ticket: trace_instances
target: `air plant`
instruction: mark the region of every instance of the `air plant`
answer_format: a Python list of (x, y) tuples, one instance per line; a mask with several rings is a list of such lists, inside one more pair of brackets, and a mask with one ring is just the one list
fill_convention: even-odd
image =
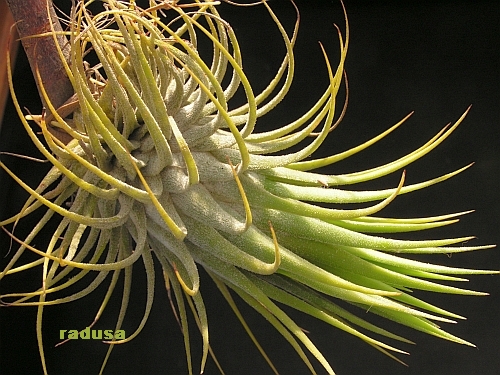
[[(416, 150), (380, 167), (342, 175), (327, 175), (313, 172), (364, 150), (394, 131), (407, 117), (379, 135), (351, 149), (324, 158), (310, 159), (344, 115), (337, 115), (337, 95), (344, 82), (344, 64), (350, 39), (347, 18), (345, 37), (338, 29), (340, 60), (334, 69), (323, 46), (328, 87), (314, 105), (295, 121), (270, 131), (257, 132), (257, 120), (276, 107), (288, 92), (294, 75), (294, 47), (298, 31), (299, 11), (293, 33), (289, 35), (267, 3), (262, 1), (283, 39), (287, 52), (274, 78), (262, 92), (256, 95), (244, 71), (243, 59), (235, 32), (217, 11), (218, 2), (200, 1), (185, 4), (151, 0), (145, 9), (132, 2), (105, 0), (103, 11), (93, 15), (85, 2), (76, 2), (67, 21), (71, 52), (69, 62), (59, 53), (76, 95), (58, 109), (52, 104), (39, 74), (34, 74), (47, 107), (41, 115), (27, 114), (22, 111), (9, 75), (12, 96), (26, 132), (52, 167), (36, 188), (31, 188), (0, 162), (1, 167), (30, 194), (20, 213), (0, 223), (18, 246), (0, 277), (40, 267), (41, 285), (37, 290), (3, 294), (0, 301), (7, 306), (37, 306), (36, 330), (43, 369), (47, 374), (42, 335), (43, 307), (65, 303), (87, 296), (107, 279), (111, 280), (93, 324), (98, 320), (123, 274), (122, 301), (115, 329), (122, 327), (128, 307), (134, 263), (143, 264), (147, 280), (147, 299), (144, 314), (135, 332), (120, 340), (112, 339), (101, 372), (114, 346), (136, 338), (146, 323), (154, 301), (155, 262), (159, 262), (182, 331), (189, 373), (193, 373), (187, 310), (191, 309), (202, 338), (203, 350), (200, 367), (202, 373), (209, 353), (209, 315), (203, 301), (198, 267), (205, 269), (272, 368), (277, 371), (245, 323), (233, 298), (234, 293), (258, 312), (292, 345), (311, 373), (316, 373), (306, 350), (332, 375), (334, 370), (304, 332), (279, 306), (284, 305), (312, 316), (357, 337), (391, 357), (403, 351), (372, 336), (410, 342), (357, 316), (354, 311), (373, 313), (431, 335), (465, 345), (474, 345), (445, 331), (434, 322), (452, 322), (463, 317), (428, 303), (410, 293), (413, 289), (452, 294), (481, 295), (487, 294), (440, 283), (465, 281), (464, 275), (498, 273), (494, 271), (448, 267), (405, 258), (405, 254), (449, 254), (493, 247), (462, 245), (473, 237), (427, 240), (396, 239), (398, 234), (440, 227), (455, 223), (464, 212), (424, 218), (388, 218), (374, 216), (398, 196), (447, 180), (469, 166), (427, 181), (404, 186), (405, 171), (396, 187), (373, 191), (347, 190), (347, 186), (374, 180), (398, 171), (433, 150), (457, 128), (468, 112)], [(19, 221), (44, 206), (48, 209), (26, 238), (16, 238), (15, 227)], [(33, 243), (55, 216), (61, 218), (48, 244), (40, 249)], [(211, 60), (202, 57), (197, 47), (208, 41), (213, 49)], [(89, 277), (93, 280), (74, 294), (65, 293), (66, 289)], [(237, 91), (244, 93), (246, 104), (230, 106)], [(40, 258), (23, 265), (20, 261), (27, 250)], [(36, 123), (42, 137), (31, 127), (29, 121)], [(286, 150), (309, 141), (297, 151)]]

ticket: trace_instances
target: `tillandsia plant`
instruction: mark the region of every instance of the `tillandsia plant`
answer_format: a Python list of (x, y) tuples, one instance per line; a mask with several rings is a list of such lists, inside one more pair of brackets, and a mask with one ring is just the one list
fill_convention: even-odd
[[(468, 167), (420, 183), (405, 185), (404, 167), (432, 151), (456, 129), (468, 112), (413, 152), (379, 167), (347, 174), (327, 175), (312, 171), (340, 161), (371, 146), (401, 125), (406, 118), (376, 137), (346, 151), (320, 159), (309, 159), (343, 117), (336, 99), (345, 81), (344, 67), (349, 41), (347, 18), (345, 36), (338, 29), (340, 60), (335, 69), (323, 49), (328, 74), (326, 91), (307, 112), (293, 122), (269, 131), (257, 132), (257, 120), (277, 106), (289, 90), (294, 74), (294, 51), (300, 15), (290, 36), (266, 2), (262, 2), (283, 38), (287, 53), (274, 78), (262, 92), (256, 95), (244, 71), (244, 63), (235, 32), (218, 12), (216, 1), (170, 2), (152, 0), (143, 8), (133, 1), (103, 0), (104, 10), (94, 15), (88, 9), (90, 2), (75, 2), (67, 22), (71, 51), (68, 63), (61, 50), (60, 57), (76, 94), (64, 105), (55, 109), (38, 73), (35, 78), (47, 107), (41, 115), (25, 114), (20, 106), (10, 77), (11, 94), (27, 133), (52, 168), (35, 189), (30, 187), (0, 162), (1, 167), (31, 195), (18, 214), (0, 222), (17, 247), (0, 278), (39, 267), (41, 282), (39, 289), (3, 294), (0, 299), (5, 306), (37, 306), (36, 332), (43, 369), (47, 374), (42, 334), (43, 308), (82, 299), (100, 286), (108, 288), (92, 325), (97, 322), (115, 289), (122, 289), (122, 302), (114, 331), (122, 327), (130, 300), (133, 266), (142, 263), (147, 279), (147, 302), (136, 331), (124, 338), (111, 338), (101, 373), (114, 346), (134, 339), (145, 326), (153, 304), (156, 277), (154, 263), (158, 261), (183, 334), (188, 371), (193, 374), (187, 311), (191, 309), (204, 346), (199, 368), (202, 373), (209, 353), (209, 320), (199, 276), (199, 266), (206, 270), (274, 372), (278, 372), (244, 321), (233, 298), (234, 293), (266, 318), (296, 351), (311, 373), (316, 373), (306, 350), (332, 375), (334, 370), (302, 329), (279, 306), (286, 305), (354, 335), (392, 358), (404, 351), (386, 343), (383, 338), (408, 343), (412, 342), (377, 326), (354, 313), (367, 311), (420, 331), (461, 344), (474, 345), (439, 328), (436, 322), (451, 322), (462, 317), (419, 299), (410, 292), (414, 289), (448, 294), (481, 295), (486, 294), (441, 283), (466, 281), (463, 276), (498, 272), (441, 266), (407, 258), (405, 254), (449, 254), (493, 247), (462, 245), (473, 237), (426, 240), (397, 239), (398, 234), (435, 228), (455, 223), (464, 212), (424, 218), (386, 218), (376, 215), (399, 195), (416, 191), (451, 178)], [(382, 190), (347, 190), (347, 186), (373, 180), (402, 170), (398, 186)], [(20, 220), (45, 206), (47, 210), (26, 238), (17, 238), (15, 228)], [(55, 217), (60, 218), (49, 243), (42, 248), (34, 243)], [(199, 53), (199, 44), (211, 43), (211, 60)], [(247, 99), (243, 105), (230, 105), (238, 90)], [(39, 255), (36, 260), (23, 263), (25, 251)], [(74, 287), (90, 277), (92, 281), (74, 293)]]

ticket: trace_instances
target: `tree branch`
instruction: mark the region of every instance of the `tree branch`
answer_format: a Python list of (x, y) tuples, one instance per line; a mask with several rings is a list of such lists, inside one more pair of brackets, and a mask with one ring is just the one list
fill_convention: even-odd
[[(15, 21), (17, 22), (17, 29), (28, 58), (33, 74), (35, 74), (35, 69), (38, 68), (45, 89), (52, 104), (57, 108), (66, 102), (73, 94), (73, 88), (65, 71), (52, 36), (44, 37), (30, 37), (51, 31), (50, 21), (54, 25), (55, 32), (63, 30), (54, 9), (52, 0), (6, 0), (9, 6)], [(68, 40), (60, 34), (57, 39), (67, 61), (68, 60), (70, 47)], [(43, 106), (47, 107), (41, 95)], [(50, 19), (47, 10), (47, 4), (50, 15)]]

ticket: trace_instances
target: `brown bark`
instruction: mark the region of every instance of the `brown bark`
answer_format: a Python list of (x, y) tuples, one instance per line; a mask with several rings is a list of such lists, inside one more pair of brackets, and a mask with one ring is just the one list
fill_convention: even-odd
[[(73, 88), (61, 62), (52, 36), (44, 37), (28, 37), (51, 31), (50, 23), (51, 21), (56, 31), (62, 31), (62, 28), (57, 17), (51, 0), (6, 0), (9, 6), (15, 21), (17, 22), (17, 27), (22, 43), (27, 55), (33, 74), (35, 74), (35, 68), (38, 67), (44, 86), (53, 105), (57, 108), (73, 95)], [(64, 36), (60, 35), (57, 39), (67, 59), (68, 58), (70, 46), (68, 40)], [(47, 10), (47, 1), (49, 6), (50, 19)], [(45, 108), (46, 102), (41, 98)]]

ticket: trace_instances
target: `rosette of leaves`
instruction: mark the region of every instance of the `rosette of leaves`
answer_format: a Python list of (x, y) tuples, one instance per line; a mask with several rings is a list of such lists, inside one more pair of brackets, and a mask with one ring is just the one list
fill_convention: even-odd
[[(462, 317), (421, 300), (409, 292), (415, 289), (443, 293), (473, 295), (485, 294), (441, 283), (465, 281), (463, 275), (496, 273), (491, 271), (447, 267), (405, 258), (404, 254), (448, 254), (487, 248), (492, 246), (461, 246), (473, 237), (427, 240), (397, 239), (397, 234), (439, 227), (456, 222), (461, 213), (410, 219), (383, 218), (375, 215), (398, 196), (441, 182), (463, 171), (466, 167), (431, 180), (404, 186), (404, 171), (397, 187), (371, 191), (348, 190), (346, 186), (373, 180), (398, 171), (433, 150), (455, 130), (467, 113), (416, 150), (380, 167), (341, 175), (327, 175), (313, 172), (364, 150), (396, 129), (406, 118), (378, 136), (351, 149), (325, 158), (307, 160), (319, 147), (338, 122), (336, 97), (344, 81), (344, 66), (349, 40), (348, 25), (344, 38), (339, 31), (340, 62), (333, 68), (324, 50), (328, 87), (312, 108), (294, 121), (270, 131), (257, 132), (257, 120), (276, 107), (288, 92), (294, 73), (294, 48), (299, 22), (289, 36), (268, 4), (263, 2), (283, 39), (287, 52), (275, 77), (261, 93), (255, 94), (244, 72), (242, 55), (234, 30), (217, 12), (217, 2), (202, 1), (186, 4), (151, 1), (146, 10), (131, 2), (104, 0), (105, 10), (93, 15), (82, 1), (74, 5), (68, 23), (71, 54), (69, 63), (60, 55), (75, 91), (74, 97), (60, 108), (54, 108), (44, 90), (44, 82), (36, 76), (48, 108), (40, 116), (24, 115), (11, 84), (11, 93), (27, 133), (52, 168), (36, 188), (31, 188), (1, 163), (2, 167), (31, 195), (18, 215), (0, 222), (19, 245), (0, 277), (38, 267), (41, 271), (40, 289), (1, 295), (2, 302), (11, 306), (38, 306), (36, 327), (43, 368), (46, 373), (42, 332), (43, 307), (69, 302), (86, 296), (111, 277), (93, 325), (98, 320), (123, 273), (122, 302), (115, 329), (121, 329), (129, 303), (133, 264), (142, 263), (147, 277), (147, 299), (144, 314), (135, 332), (123, 340), (112, 340), (103, 367), (114, 345), (133, 340), (145, 325), (153, 304), (155, 277), (154, 262), (160, 263), (168, 291), (173, 291), (175, 311), (183, 333), (189, 374), (192, 370), (187, 309), (191, 309), (203, 340), (202, 373), (209, 352), (208, 315), (203, 301), (198, 268), (203, 267), (216, 284), (275, 373), (278, 372), (250, 331), (232, 298), (231, 290), (266, 318), (294, 348), (312, 374), (316, 372), (305, 351), (309, 351), (331, 375), (334, 370), (304, 332), (279, 306), (283, 304), (312, 316), (357, 337), (390, 356), (403, 351), (371, 335), (410, 342), (355, 315), (355, 310), (370, 312), (431, 335), (462, 344), (473, 345), (440, 329), (435, 322), (451, 322)], [(22, 240), (15, 237), (15, 224), (44, 205), (47, 210), (28, 236)], [(53, 217), (61, 218), (48, 244), (41, 249), (33, 243)], [(90, 274), (93, 280), (73, 294), (64, 292)], [(202, 57), (197, 46), (203, 42), (212, 45), (212, 58)], [(235, 107), (230, 104), (238, 90), (245, 95), (246, 103)], [(39, 255), (39, 259), (23, 264), (20, 260), (26, 250)], [(34, 121), (42, 136), (32, 129), (28, 121)], [(322, 204), (335, 204), (335, 209)]]

